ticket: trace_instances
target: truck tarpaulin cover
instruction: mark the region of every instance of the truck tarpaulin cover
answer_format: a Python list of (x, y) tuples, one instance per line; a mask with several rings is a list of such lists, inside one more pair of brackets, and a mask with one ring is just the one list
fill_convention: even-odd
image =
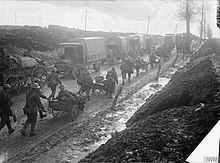
[(130, 37), (135, 38), (138, 40), (139, 40), (139, 45), (140, 49), (145, 49), (146, 47), (144, 35), (138, 34), (137, 34)]
[(129, 48), (128, 39), (127, 37), (119, 36), (110, 36), (112, 37), (108, 37), (106, 40), (106, 44), (113, 44), (111, 43), (118, 45), (120, 48), (122, 52), (127, 53), (129, 52)]
[(123, 52), (128, 53), (129, 51), (128, 39), (129, 38), (125, 37), (118, 36), (119, 39), (120, 37), (121, 43), (121, 47), (123, 51)]
[(83, 44), (84, 52), (84, 58), (87, 58), (87, 62), (91, 62), (99, 60), (106, 58), (106, 51), (105, 47), (104, 38), (100, 37), (87, 37), (83, 38), (77, 38), (72, 41), (75, 42), (81, 43)]

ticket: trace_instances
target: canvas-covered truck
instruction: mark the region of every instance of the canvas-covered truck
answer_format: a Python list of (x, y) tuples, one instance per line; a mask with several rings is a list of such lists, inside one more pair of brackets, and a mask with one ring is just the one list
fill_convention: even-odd
[[(146, 49), (146, 47), (145, 36), (141, 34), (133, 34), (135, 35), (131, 35), (127, 38), (129, 38), (129, 42), (130, 52), (131, 53), (135, 54), (134, 53), (137, 55), (138, 54), (143, 54)], [(134, 57), (136, 57), (135, 55)]]
[(104, 39), (103, 37), (86, 37), (82, 38), (75, 38), (66, 43), (62, 43), (58, 46), (63, 49), (63, 56), (62, 56), (60, 61), (58, 61), (55, 65), (56, 69), (60, 72), (68, 74), (69, 72), (74, 78), (77, 77), (78, 72), (81, 67), (85, 67), (87, 69), (94, 69), (95, 71), (99, 71), (100, 69), (101, 64), (105, 61), (106, 61), (107, 56)]
[(125, 57), (129, 52), (129, 50), (128, 37), (120, 36), (110, 36), (106, 38), (105, 41), (106, 48), (108, 52), (110, 51), (113, 53), (108, 53), (108, 58), (111, 62), (115, 63), (116, 61)]
[(149, 54), (151, 53), (151, 49), (153, 44), (152, 40), (150, 36), (145, 36), (146, 52)]
[(170, 48), (171, 49), (175, 48), (175, 35), (171, 34), (166, 34), (164, 37), (164, 44)]

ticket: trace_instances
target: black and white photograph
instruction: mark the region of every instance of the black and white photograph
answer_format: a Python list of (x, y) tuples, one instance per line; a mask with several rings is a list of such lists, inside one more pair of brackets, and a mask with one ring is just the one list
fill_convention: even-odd
[(44, 0), (0, 0), (0, 163), (220, 163), (220, 34), (220, 0)]

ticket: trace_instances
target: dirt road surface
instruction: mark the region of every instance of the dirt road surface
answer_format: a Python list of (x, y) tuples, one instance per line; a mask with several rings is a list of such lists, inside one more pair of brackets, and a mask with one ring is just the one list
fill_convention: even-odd
[[(116, 106), (116, 110), (111, 110), (110, 108), (112, 100), (104, 93), (97, 93), (93, 94), (91, 100), (87, 102), (83, 114), (82, 111), (75, 121), (71, 122), (67, 116), (62, 116), (55, 118), (48, 114), (47, 118), (37, 122), (36, 130), (38, 134), (33, 137), (22, 137), (19, 131), (22, 127), (26, 119), (26, 118), (23, 114), (22, 108), (24, 107), (25, 93), (25, 89), (18, 95), (13, 98), (14, 104), (13, 109), (18, 117), (18, 122), (13, 124), (16, 130), (12, 135), (8, 135), (6, 126), (1, 132), (0, 135), (1, 139), (0, 144), (0, 163), (2, 159), (8, 162), (77, 162), (86, 155), (97, 148), (115, 134), (125, 127), (125, 122), (144, 101), (147, 97), (146, 93), (141, 96), (143, 97), (134, 98), (135, 93), (144, 88), (149, 83), (153, 81), (157, 71), (157, 67), (149, 70), (148, 73), (141, 71), (139, 77), (135, 77), (135, 74), (132, 75), (132, 80), (130, 83), (126, 82), (122, 93), (119, 98)], [(154, 93), (162, 88), (160, 82), (166, 83), (175, 69), (167, 69), (172, 62), (172, 58), (171, 60), (163, 64), (161, 74), (164, 78), (159, 79), (159, 82), (154, 83), (155, 90), (149, 87), (147, 93), (150, 97), (150, 91)], [(79, 89), (75, 81), (71, 77), (63, 76), (62, 75), (61, 80), (66, 86), (68, 90), (75, 92)], [(104, 66), (99, 73), (95, 72), (91, 74), (92, 78), (93, 78), (99, 75), (105, 75), (107, 70), (111, 68), (110, 66)], [(119, 68), (120, 64), (117, 64), (116, 69), (119, 75), (119, 83), (122, 82)], [(49, 97), (50, 91), (46, 86), (42, 92)], [(45, 100), (42, 101), (46, 109), (49, 103)], [(127, 108), (127, 115), (123, 108)], [(135, 95), (140, 97), (141, 93)], [(140, 98), (140, 100), (131, 100)], [(171, 73), (167, 73), (168, 70)]]

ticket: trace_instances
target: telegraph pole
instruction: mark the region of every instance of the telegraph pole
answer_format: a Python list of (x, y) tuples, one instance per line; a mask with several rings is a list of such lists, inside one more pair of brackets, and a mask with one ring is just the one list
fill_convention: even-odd
[(148, 18), (148, 23), (147, 32), (147, 36), (149, 32), (150, 19), (150, 15)]
[(86, 3), (85, 16), (85, 30), (86, 32), (87, 24), (87, 1)]
[(40, 15), (42, 14), (38, 15), (38, 26), (41, 26), (42, 24), (42, 15)]
[(40, 26), (40, 16), (38, 14), (38, 26)]
[(204, 7), (204, 14), (203, 12), (204, 16), (204, 25), (203, 23), (204, 27), (203, 26), (204, 33), (204, 41), (206, 38), (206, 12)]
[(174, 34), (176, 35), (177, 30), (178, 26), (176, 23)]
[(14, 21), (16, 27), (17, 21), (16, 23), (17, 19), (16, 21), (17, 17), (16, 19), (17, 15), (15, 11), (15, 23)]

